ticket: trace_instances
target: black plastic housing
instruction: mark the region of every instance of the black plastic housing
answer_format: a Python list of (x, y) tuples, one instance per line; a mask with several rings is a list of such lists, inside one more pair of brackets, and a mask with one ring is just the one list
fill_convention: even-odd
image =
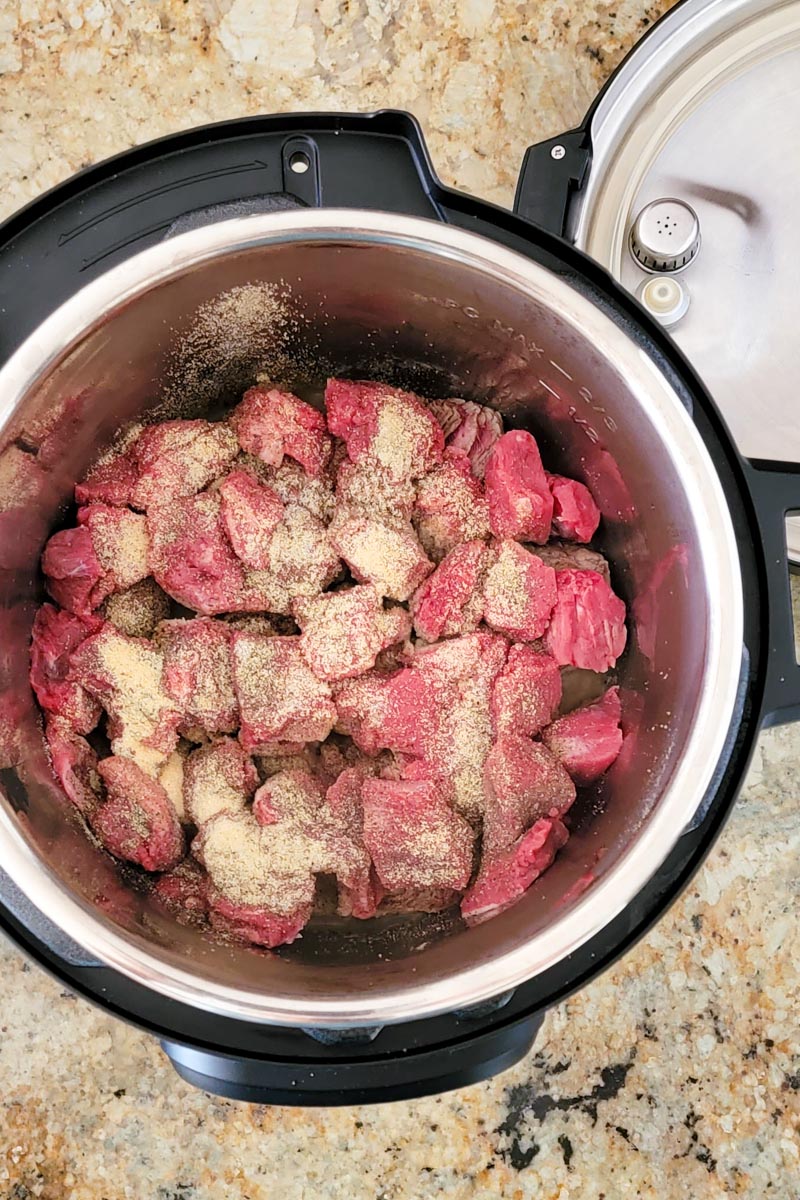
[[(731, 647), (744, 663), (739, 708), (710, 793), (699, 804), (697, 826), (687, 831), (661, 869), (629, 907), (589, 943), (497, 1004), (469, 1014), (450, 1014), (367, 1032), (362, 1039), (321, 1040), (303, 1031), (237, 1021), (170, 1001), (102, 965), (87, 965), (63, 949), (56, 927), (28, 912), (0, 889), (0, 927), (27, 953), (74, 992), (157, 1036), (183, 1078), (230, 1098), (265, 1103), (319, 1105), (388, 1101), (429, 1094), (475, 1082), (512, 1065), (530, 1049), (545, 1011), (588, 982), (634, 944), (671, 903), (701, 864), (733, 803), (761, 724), (800, 713), (800, 678), (791, 641), (785, 556), (781, 560), (777, 529), (795, 493), (800, 504), (800, 479), (759, 470), (741, 461), (711, 400), (671, 340), (599, 266), (562, 240), (513, 213), (444, 187), (434, 175), (417, 122), (400, 111), (361, 116), (328, 114), (251, 118), (194, 130), (145, 145), (86, 170), (17, 213), (0, 230), (0, 363), (61, 302), (114, 264), (169, 235), (224, 217), (298, 204), (377, 209), (443, 220), (494, 240), (561, 273), (633, 332), (672, 380), (691, 412), (719, 473), (738, 533), (746, 606), (744, 647)], [(580, 160), (565, 162), (564, 173), (574, 179)], [(307, 170), (295, 170), (298, 154)]]

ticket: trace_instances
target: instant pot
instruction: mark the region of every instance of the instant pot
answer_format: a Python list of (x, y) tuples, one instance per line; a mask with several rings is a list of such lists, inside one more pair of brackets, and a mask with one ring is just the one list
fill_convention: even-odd
[[(528, 151), (513, 213), (443, 187), (432, 170), (417, 123), (406, 114), (266, 116), (197, 129), (146, 145), (81, 173), (12, 217), (0, 230), (0, 924), (10, 938), (69, 988), (158, 1037), (182, 1078), (219, 1094), (256, 1102), (324, 1105), (392, 1100), (428, 1094), (480, 1080), (513, 1064), (530, 1049), (546, 1011), (606, 967), (648, 929), (695, 872), (730, 810), (761, 727), (800, 715), (800, 675), (794, 645), (784, 519), (800, 502), (800, 469), (789, 463), (742, 458), (712, 398), (682, 352), (706, 343), (701, 329), (730, 321), (740, 259), (731, 240), (721, 182), (686, 185), (660, 167), (682, 114), (659, 126), (631, 169), (626, 158), (650, 111), (636, 89), (651, 70), (668, 93), (664, 46), (678, 38), (672, 73), (682, 72), (686, 33), (705, 14), (706, 92), (716, 63), (726, 80), (761, 66), (759, 55), (719, 58), (726, 34), (753, 48), (735, 23), (781, 15), (799, 39), (798, 4), (704, 4), (684, 0), (621, 66), (581, 129)], [(43, 591), (37, 564), (43, 540), (67, 513), (73, 483), (123, 422), (141, 415), (199, 415), (232, 401), (260, 370), (302, 389), (334, 372), (387, 378), (430, 395), (462, 395), (490, 403), (538, 437), (547, 463), (589, 483), (604, 516), (602, 545), (630, 614), (631, 646), (619, 668), (626, 740), (616, 765), (573, 809), (571, 839), (554, 864), (515, 907), (471, 930), (450, 914), (392, 916), (369, 922), (317, 917), (299, 941), (274, 953), (217, 944), (167, 916), (128, 873), (89, 840), (51, 775), (27, 678), (30, 625)], [(726, 414), (730, 377), (756, 379), (771, 317), (745, 287), (748, 337), (726, 336), (699, 369)], [(789, 389), (789, 359), (777, 373), (773, 357), (769, 387)], [(741, 197), (731, 202), (739, 220), (755, 219)], [(707, 23), (711, 9), (721, 18), (713, 40)], [(703, 110), (700, 93), (685, 122)]]

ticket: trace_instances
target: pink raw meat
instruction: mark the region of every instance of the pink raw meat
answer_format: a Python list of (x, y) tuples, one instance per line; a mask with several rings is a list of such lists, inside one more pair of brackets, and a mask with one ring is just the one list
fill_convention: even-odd
[(53, 772), (68, 798), (83, 816), (90, 817), (97, 808), (102, 788), (98, 771), (98, 760), (96, 754), (84, 737), (80, 736), (69, 722), (59, 716), (46, 716), (45, 733)]
[(246, 471), (238, 470), (232, 472), (221, 481), (219, 488), (222, 520), (229, 539), (238, 558), (247, 566), (256, 570), (267, 570), (271, 567), (270, 548), (273, 534), (284, 517), (284, 504), (274, 491), (260, 483)]
[(494, 548), (483, 582), (484, 620), (493, 628), (515, 639), (532, 641), (541, 638), (548, 626), (557, 596), (556, 573), (537, 556), (515, 541), (505, 540)]
[(477, 878), (464, 897), (461, 906), (462, 916), (469, 925), (479, 924), (509, 907), (520, 898), (540, 874), (551, 865), (556, 854), (568, 839), (568, 832), (559, 819), (544, 818), (540, 820), (511, 847), (495, 855), (484, 858)]
[(173, 914), (180, 921), (191, 924), (197, 924), (206, 917), (208, 909), (208, 877), (199, 866), (187, 857), (178, 866), (162, 875), (155, 884), (151, 895)]
[(184, 769), (183, 796), (187, 817), (199, 827), (222, 811), (230, 813), (243, 811), (258, 787), (258, 772), (238, 741), (233, 738), (222, 738), (193, 750), (186, 760)]
[(244, 571), (227, 538), (221, 515), (219, 497), (206, 492), (195, 496), (176, 498), (151, 505), (146, 519), (150, 540), (150, 566), (153, 576), (166, 593), (183, 605), (206, 615), (237, 610), (244, 588)]
[(623, 736), (620, 726), (621, 710), (618, 687), (612, 687), (599, 700), (560, 718), (544, 729), (542, 736), (545, 743), (578, 785), (591, 783), (606, 771), (616, 759), (622, 746)]
[(447, 555), (411, 598), (410, 607), (417, 635), (429, 642), (435, 642), (441, 638), (468, 633), (476, 628), (483, 614), (483, 598), (480, 585), (488, 553), (486, 545), (481, 540), (473, 540), (456, 547)]
[(223, 623), (204, 618), (163, 621), (158, 628), (158, 643), (163, 652), (163, 687), (181, 713), (185, 726), (198, 725), (210, 734), (235, 731), (239, 722), (238, 706), (234, 691), (230, 649), (231, 629)]
[(575, 800), (575, 786), (565, 769), (545, 746), (524, 737), (509, 735), (494, 744), (486, 760), (484, 775), (486, 798), (484, 825), (484, 853), (504, 850), (538, 819), (545, 817), (562, 817)]
[(386, 469), (367, 460), (354, 463), (345, 460), (336, 471), (336, 509), (339, 514), (377, 518), (385, 523), (407, 526), (412, 516), (417, 489), (411, 479), (395, 481)]
[(557, 598), (550, 623), (545, 636), (545, 646), (560, 666), (570, 665), (603, 673), (615, 665), (626, 644), (625, 605), (613, 592), (605, 579), (594, 571), (569, 569), (556, 572)]
[(327, 435), (325, 418), (321, 413), (292, 394), (275, 389), (253, 387), (246, 392), (241, 402), (232, 413), (231, 421), (243, 450), (256, 456), (269, 466), (280, 467), (285, 455), (297, 461), (313, 477), (320, 476), (330, 460), (332, 445)]
[(177, 864), (184, 852), (183, 836), (179, 820), (164, 788), (129, 759), (113, 756), (100, 761), (98, 771), (108, 790), (108, 798), (92, 819), (92, 828), (105, 847), (116, 856), (138, 864), (148, 871), (167, 870)]
[(109, 594), (129, 588), (142, 581), (149, 575), (147, 526), (145, 517), (126, 508), (100, 504), (90, 504), (79, 508), (77, 515), (78, 525), (88, 529), (97, 560), (103, 573), (90, 597), (92, 606), (97, 607)]
[(433, 568), (433, 564), (426, 556), (411, 526), (399, 526), (364, 517), (356, 516), (341, 521), (335, 520), (330, 529), (332, 544), (359, 582), (372, 584), (381, 595), (400, 601), (406, 601)]
[(234, 432), (225, 423), (200, 420), (172, 420), (146, 426), (130, 449), (137, 466), (138, 477), (130, 495), (130, 502), (134, 508), (147, 509), (152, 503), (164, 504), (168, 499), (190, 496), (198, 492), (224, 471), (237, 455), (239, 447)]
[(552, 532), (559, 537), (583, 543), (590, 541), (599, 526), (600, 513), (588, 488), (580, 482), (561, 476), (548, 473), (546, 477), (554, 501), (552, 527)]
[(485, 478), (491, 530), (499, 538), (515, 538), (544, 544), (549, 539), (553, 512), (553, 501), (535, 438), (525, 430), (512, 430), (502, 435), (492, 449), (486, 468)]
[(422, 780), (415, 782), (369, 779), (362, 786), (364, 814), (364, 842), (373, 860), (378, 877), (389, 892), (428, 887), (465, 888), (471, 875), (474, 832), (468, 823), (451, 809), (433, 782)]
[(392, 644), (410, 635), (411, 625), (408, 613), (400, 608), (384, 610), (381, 599), (373, 587), (362, 585), (338, 592), (329, 592), (316, 597), (295, 601), (292, 610), (302, 630), (300, 645), (305, 660), (318, 678), (331, 681), (360, 675), (372, 667), (378, 654)]
[(325, 400), (330, 432), (345, 441), (351, 462), (369, 461), (381, 467), (394, 482), (422, 476), (441, 461), (444, 445), (444, 437), (441, 428), (423, 401), (414, 394), (380, 383), (330, 379), (326, 387)]
[(479, 824), (485, 807), (484, 764), (492, 743), (490, 700), (493, 683), (505, 664), (508, 648), (506, 638), (484, 631), (444, 641), (429, 647), (418, 644), (410, 661), (412, 672), (421, 676), (428, 688), (429, 705), (436, 717), (418, 730), (417, 738), (417, 760), (402, 764), (403, 777), (409, 779), (435, 779), (440, 789), (454, 809), (472, 823)]
[(148, 639), (132, 638), (122, 634), (106, 621), (100, 630), (88, 638), (72, 654), (72, 671), (74, 676), (104, 707), (108, 715), (108, 730), (114, 753), (133, 760), (154, 778), (176, 746), (181, 716), (162, 686), (163, 660), (161, 653)]
[(457, 545), (470, 540), (489, 537), (489, 514), (483, 486), (473, 475), (466, 454), (448, 448), (441, 464), (421, 479), (418, 486), (414, 515), (414, 524), (424, 549), (435, 561), (439, 561)]
[(95, 587), (104, 573), (96, 555), (90, 530), (81, 526), (56, 532), (47, 542), (41, 560), (49, 593), (60, 606), (80, 616), (88, 616), (95, 606), (92, 601)]
[(241, 720), (240, 739), (246, 750), (252, 751), (275, 742), (291, 742), (322, 741), (329, 735), (336, 719), (336, 712), (328, 685), (317, 679), (303, 658), (299, 637), (268, 637), (236, 630), (232, 636), (234, 685), (240, 706)]
[(338, 911), (340, 915), (364, 919), (373, 917), (384, 894), (384, 890), (377, 877), (364, 844), (364, 814), (361, 790), (365, 779), (370, 774), (363, 767), (349, 767), (342, 770), (335, 782), (326, 791), (326, 806), (335, 827), (341, 830), (357, 850), (361, 850), (361, 855), (355, 854), (345, 870), (338, 873)]
[(528, 645), (513, 645), (509, 651), (506, 665), (493, 683), (491, 705), (494, 733), (498, 739), (513, 733), (519, 736), (534, 736), (551, 721), (562, 698), (562, 682), (558, 665), (550, 655), (538, 652)]
[(287, 845), (291, 845), (293, 830), (305, 839), (307, 850), (304, 857), (317, 871), (336, 875), (348, 915), (374, 916), (377, 894), (371, 880), (371, 863), (355, 820), (353, 811), (338, 814), (326, 800), (325, 790), (319, 780), (307, 770), (288, 769), (269, 778), (256, 793), (252, 811), (259, 824), (284, 828), (288, 831)]
[(502, 418), (498, 412), (486, 406), (456, 398), (430, 401), (429, 408), (442, 426), (447, 446), (468, 455), (473, 473), (479, 479), (483, 479), (487, 461), (492, 448), (503, 432)]
[(289, 914), (278, 914), (258, 907), (234, 903), (212, 889), (210, 913), (212, 926), (219, 932), (227, 934), (234, 940), (271, 949), (294, 941), (308, 922), (312, 914), (313, 904), (309, 902), (300, 906)]
[(80, 505), (93, 502), (126, 507), (131, 501), (131, 496), (138, 477), (138, 472), (132, 452), (129, 448), (124, 452), (117, 454), (94, 468), (83, 481), (75, 486), (75, 500)]
[(355, 679), (345, 681), (337, 687), (335, 697), (338, 716), (336, 729), (351, 736), (356, 744), (365, 754), (372, 755), (385, 748), (390, 748), (400, 753), (423, 755), (432, 743), (440, 718), (438, 689), (421, 673), (408, 667), (387, 675), (367, 673)]
[(249, 811), (231, 814), (223, 812), (204, 823), (191, 849), (207, 870), (211, 880), (210, 897), (212, 922), (218, 924), (220, 919), (231, 933), (243, 940), (270, 946), (293, 940), (311, 915), (316, 891), (315, 875), (322, 867), (315, 843), (291, 820), (260, 826)]
[(64, 718), (80, 734), (88, 733), (97, 725), (101, 712), (100, 705), (73, 676), (71, 665), (72, 654), (85, 639), (100, 628), (102, 620), (96, 617), (83, 618), (44, 603), (37, 612), (32, 629), (31, 664), (30, 679), (40, 705), (45, 711)]

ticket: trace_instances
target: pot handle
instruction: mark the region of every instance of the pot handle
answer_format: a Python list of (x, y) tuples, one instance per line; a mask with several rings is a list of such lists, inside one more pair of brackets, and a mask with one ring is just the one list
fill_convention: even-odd
[[(483, 1081), (513, 1066), (530, 1051), (545, 1016), (537, 1013), (522, 1020), (441, 1046), (415, 1053), (412, 1046), (402, 1055), (380, 1055), (380, 1040), (373, 1030), (341, 1031), (338, 1043), (331, 1044), (328, 1056), (291, 1061), (239, 1056), (166, 1040), (160, 1044), (179, 1076), (190, 1084), (212, 1094), (257, 1104), (320, 1107), (391, 1102), (433, 1095)], [(468, 1024), (469, 1016), (453, 1017), (454, 1037)], [(353, 1053), (358, 1041), (371, 1043), (368, 1058)]]
[(588, 128), (580, 127), (529, 147), (525, 154), (517, 186), (513, 209), (515, 213), (559, 237), (567, 236), (567, 221), (573, 195), (583, 184), (591, 162), (591, 146)]
[(800, 464), (749, 459), (746, 464), (750, 494), (754, 502), (764, 556), (768, 615), (766, 676), (762, 712), (763, 725), (767, 726), (797, 720), (800, 716), (800, 667), (796, 650), (792, 599), (786, 541), (786, 516), (794, 511), (800, 511)]

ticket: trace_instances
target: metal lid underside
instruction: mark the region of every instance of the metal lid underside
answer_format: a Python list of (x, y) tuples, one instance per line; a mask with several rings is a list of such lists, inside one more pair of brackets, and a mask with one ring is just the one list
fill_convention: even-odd
[[(570, 214), (569, 232), (576, 242), (635, 293), (647, 275), (629, 251), (630, 228), (645, 205), (663, 196), (686, 200), (698, 214), (703, 247), (680, 276), (692, 299), (687, 314), (669, 331), (708, 385), (743, 454), (751, 457), (800, 462), (800, 43), (800, 2), (796, 0), (684, 0), (627, 59), (600, 99), (591, 122), (593, 157), (590, 175)], [(800, 563), (800, 519), (792, 518), (788, 534), (790, 559)]]

